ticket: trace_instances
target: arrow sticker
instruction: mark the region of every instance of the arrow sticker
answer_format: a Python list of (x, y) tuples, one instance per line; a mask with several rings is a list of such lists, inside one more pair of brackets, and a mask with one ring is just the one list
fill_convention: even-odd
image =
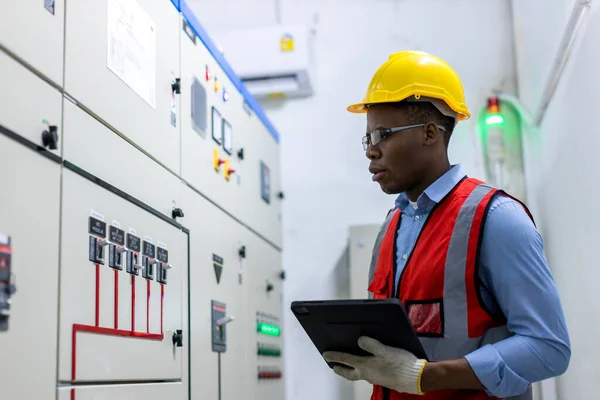
[(216, 279), (218, 285), (220, 282), (220, 280), (222, 272), (223, 266), (220, 265), (215, 263), (216, 264), (213, 264), (215, 272)]

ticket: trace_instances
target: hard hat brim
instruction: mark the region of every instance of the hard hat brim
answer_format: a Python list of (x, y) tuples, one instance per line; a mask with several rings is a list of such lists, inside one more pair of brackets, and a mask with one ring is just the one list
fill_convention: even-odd
[[(385, 100), (383, 101), (376, 101), (355, 103), (348, 106), (347, 109), (350, 113), (361, 114), (367, 113), (368, 105), (394, 103), (399, 101), (393, 101)], [(457, 114), (457, 120), (459, 121), (468, 120), (470, 117), (470, 112), (466, 111), (459, 112)], [(403, 100), (398, 100), (401, 101)]]

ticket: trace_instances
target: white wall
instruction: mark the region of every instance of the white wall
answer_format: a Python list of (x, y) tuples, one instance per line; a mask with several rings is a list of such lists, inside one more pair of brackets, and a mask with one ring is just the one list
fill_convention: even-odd
[[(349, 225), (381, 222), (394, 199), (383, 194), (369, 179), (368, 164), (360, 143), (365, 130), (365, 117), (346, 113), (347, 104), (361, 99), (374, 71), (394, 52), (407, 49), (419, 49), (437, 54), (452, 64), (463, 78), (468, 102), (473, 112), (479, 112), (493, 88), (514, 93), (516, 86), (508, 0), (369, 0), (281, 0), (280, 11), (282, 23), (304, 23), (315, 27), (316, 95), (309, 99), (290, 101), (282, 105), (266, 105), (268, 115), (281, 132), (283, 183), (286, 196), (284, 207), (284, 267), (288, 273), (285, 288), (285, 306), (295, 299), (331, 298), (336, 294), (331, 278), (334, 269), (346, 246)], [(342, 396), (343, 386), (322, 360), (289, 312), (285, 321), (287, 400), (335, 400)], [(278, 14), (273, 0), (195, 0), (194, 7), (200, 20), (210, 32), (231, 28), (274, 24)], [(451, 143), (452, 162), (462, 162), (472, 176), (483, 177), (483, 168), (472, 121), (459, 125)]]
[[(598, 250), (600, 214), (596, 205), (600, 190), (598, 168), (598, 150), (600, 146), (600, 130), (596, 124), (596, 117), (600, 108), (598, 71), (600, 71), (600, 50), (597, 43), (600, 36), (600, 3), (595, 0), (575, 44), (572, 54), (541, 127), (526, 131), (526, 143), (529, 149), (526, 160), (530, 175), (530, 190), (535, 194), (537, 218), (543, 221), (543, 230), (549, 262), (561, 293), (572, 343), (572, 358), (568, 372), (557, 380), (558, 398), (565, 400), (590, 400), (598, 398), (600, 367), (596, 361), (600, 356), (597, 340), (600, 335), (600, 302), (597, 297), (600, 274), (598, 267)], [(536, 106), (572, 5), (574, 0), (530, 0), (514, 2), (515, 27), (521, 32), (517, 36), (519, 83), (520, 96), (531, 110)]]

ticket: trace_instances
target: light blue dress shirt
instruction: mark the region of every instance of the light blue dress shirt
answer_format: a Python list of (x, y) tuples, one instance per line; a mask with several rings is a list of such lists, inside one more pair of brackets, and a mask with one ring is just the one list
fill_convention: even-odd
[[(479, 275), (483, 301), (494, 313), (501, 312), (507, 320), (507, 328), (515, 335), (492, 345), (487, 345), (466, 356), (473, 370), (490, 395), (502, 398), (519, 395), (527, 390), (529, 384), (562, 374), (568, 366), (571, 353), (569, 336), (558, 292), (545, 257), (541, 235), (521, 205), (507, 196), (496, 196), (489, 208), (481, 246)], [(431, 209), (466, 175), (461, 165), (455, 165), (434, 183), (418, 198), (416, 211), (411, 205), (405, 193), (401, 193), (396, 200), (396, 207), (402, 210), (400, 226), (397, 239), (397, 265), (396, 284)]]

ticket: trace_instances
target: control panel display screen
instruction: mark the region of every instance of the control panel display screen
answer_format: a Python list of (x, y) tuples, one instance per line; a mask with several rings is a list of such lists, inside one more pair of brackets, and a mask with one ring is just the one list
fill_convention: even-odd
[(222, 121), (222, 117), (218, 110), (217, 109), (213, 107), (212, 110), (212, 136), (215, 141), (216, 142), (220, 145), (221, 145), (223, 140)]
[(232, 137), (232, 128), (229, 122), (225, 120), (223, 120), (223, 148), (226, 153), (230, 155), (231, 155), (233, 150)]
[(127, 235), (127, 247), (131, 250), (135, 252), (140, 252), (141, 250), (140, 243), (141, 245), (140, 238), (136, 236), (129, 233)]
[(155, 251), (156, 247), (153, 244), (146, 241), (144, 241), (143, 244), (143, 249), (142, 254), (147, 257), (154, 258), (155, 258)]
[(116, 244), (123, 246), (125, 245), (125, 232), (122, 230), (111, 225), (109, 228), (109, 236), (111, 241)]

